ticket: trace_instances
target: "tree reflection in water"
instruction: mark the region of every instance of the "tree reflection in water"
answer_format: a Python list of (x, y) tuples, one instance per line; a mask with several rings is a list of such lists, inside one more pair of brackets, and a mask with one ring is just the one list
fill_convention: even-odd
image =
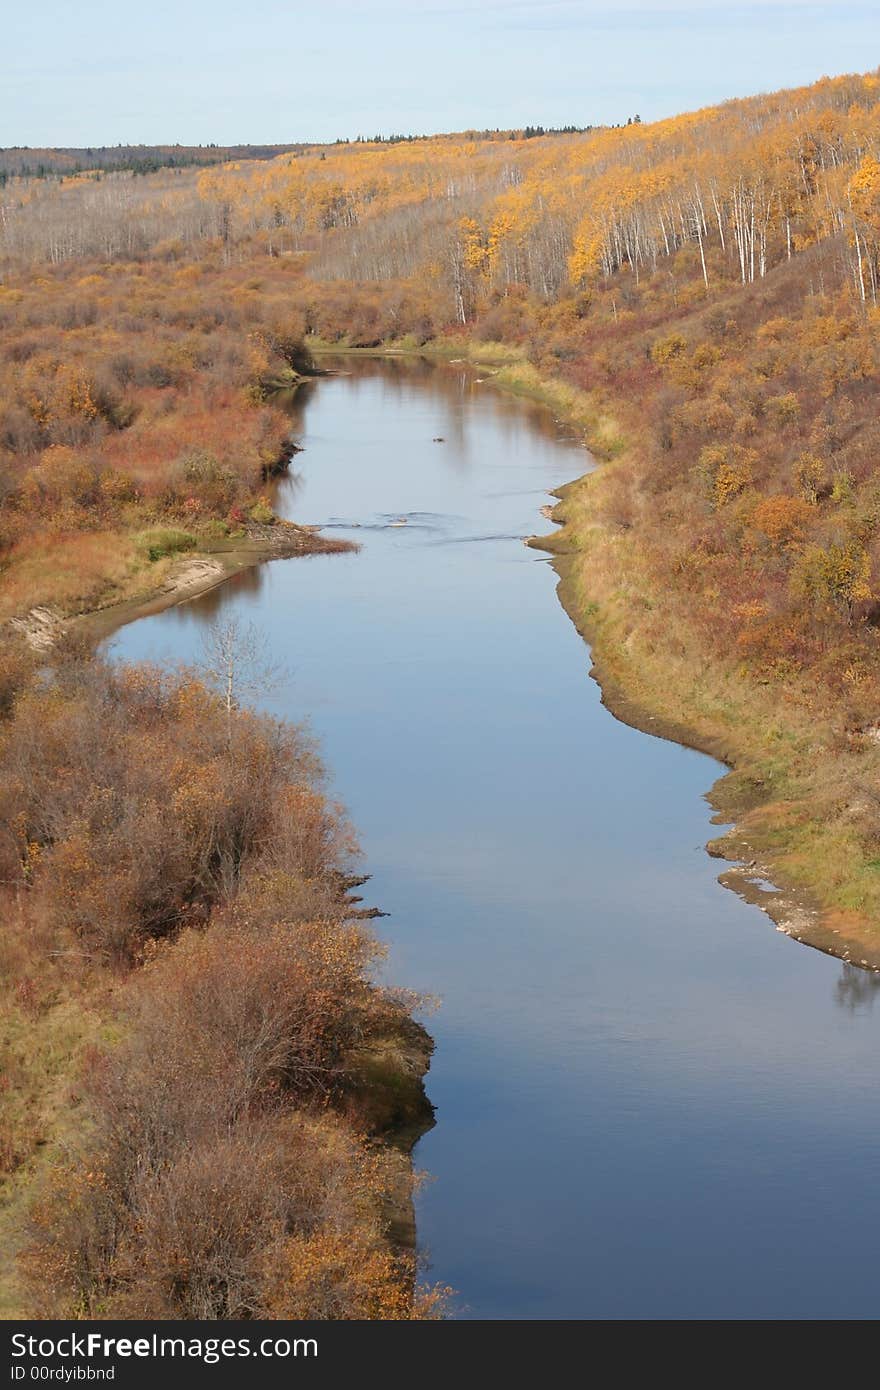
[(835, 984), (834, 998), (837, 1005), (851, 1013), (873, 1007), (874, 1000), (880, 989), (880, 973), (844, 961), (841, 972)]

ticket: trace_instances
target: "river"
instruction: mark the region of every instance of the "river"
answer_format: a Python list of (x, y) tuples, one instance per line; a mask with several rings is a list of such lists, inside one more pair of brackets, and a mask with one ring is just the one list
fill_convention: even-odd
[(337, 361), (342, 373), (302, 388), (292, 409), (294, 436), (305, 448), (277, 493), (281, 513), (360, 541), (360, 553), (279, 561), (242, 574), (200, 599), (125, 627), (113, 641), (122, 659), (192, 659), (205, 625), (232, 612), (263, 630), (287, 673), (265, 702), (271, 710), (310, 723), (364, 848), (368, 901), (391, 914), (376, 925), (390, 947), (387, 978), (441, 998), (428, 1023), (437, 1045), (427, 1085), (438, 1123), (416, 1146), (416, 1165), (430, 1175), (417, 1200), (419, 1241), (430, 1279), (454, 1286), (458, 1316), (485, 1318), (867, 1318), (877, 1316), (880, 1098), (874, 1077), (880, 1033), (875, 977), (781, 935), (762, 912), (721, 887), (703, 844), (715, 833), (704, 794), (721, 769), (708, 757), (624, 727), (601, 705), (585, 646), (557, 601), (553, 567), (521, 537), (550, 527), (538, 514), (548, 491), (588, 467), (586, 453), (543, 408), (502, 394), (467, 370), (405, 359)]

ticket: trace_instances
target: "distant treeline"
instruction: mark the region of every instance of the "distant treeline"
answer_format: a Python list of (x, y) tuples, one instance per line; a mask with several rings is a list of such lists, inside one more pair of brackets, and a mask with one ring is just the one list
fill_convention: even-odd
[(292, 153), (308, 147), (302, 144), (250, 145), (221, 146), (213, 143), (199, 146), (171, 145), (125, 145), (79, 148), (45, 148), (13, 147), (0, 150), (0, 185), (12, 176), (43, 178), (100, 170), (130, 171), (136, 174), (150, 174), (165, 168), (207, 166), (234, 160), (268, 160), (285, 153)]
[[(545, 127), (541, 125), (530, 125), (520, 128), (469, 129), (459, 133), (450, 134), (449, 138), (459, 139), (464, 138), (475, 140), (522, 140), (547, 135), (580, 134), (588, 133), (595, 129), (594, 125), (582, 126), (570, 124), (559, 127)], [(434, 140), (444, 137), (427, 134), (401, 134), (377, 135), (369, 136), (359, 135), (353, 139), (339, 137), (333, 143), (337, 146), (349, 144), (366, 144), (389, 145)]]
[[(269, 160), (286, 153), (295, 154), (317, 147), (300, 141), (292, 144), (223, 146), (212, 143), (198, 146), (118, 145), (114, 146), (55, 148), (12, 147), (0, 149), (0, 188), (12, 177), (43, 179), (106, 170), (129, 172), (140, 175), (152, 174), (164, 169), (203, 167), (234, 161)], [(519, 140), (553, 135), (590, 133), (595, 127), (569, 124), (561, 127), (530, 125), (516, 129), (470, 130), (464, 133), (468, 138), (483, 140)], [(437, 136), (401, 133), (336, 139), (334, 145), (359, 144), (391, 145), (432, 140)]]

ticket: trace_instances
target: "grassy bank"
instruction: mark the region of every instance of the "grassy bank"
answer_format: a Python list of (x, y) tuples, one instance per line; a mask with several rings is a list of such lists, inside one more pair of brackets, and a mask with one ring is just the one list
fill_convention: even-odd
[(777, 681), (758, 679), (744, 665), (719, 662), (679, 608), (671, 631), (667, 604), (636, 527), (622, 527), (611, 519), (619, 476), (626, 466), (640, 468), (638, 427), (631, 400), (614, 401), (610, 393), (588, 393), (561, 379), (544, 376), (521, 352), (502, 344), (452, 338), (429, 345), (431, 355), (463, 359), (485, 370), (497, 387), (539, 401), (579, 430), (598, 463), (598, 468), (560, 489), (553, 519), (561, 529), (530, 543), (553, 554), (562, 605), (591, 648), (594, 674), (610, 712), (636, 728), (704, 751), (731, 767), (708, 794), (721, 830), (708, 851), (732, 863), (721, 882), (761, 908), (784, 932), (850, 961), (880, 969), (880, 859), (866, 854), (864, 817), (873, 813), (873, 788), (880, 778), (880, 747), (871, 733), (854, 736), (843, 728), (833, 706), (818, 707), (800, 678), (781, 691)]
[[(725, 762), (732, 771), (717, 781), (709, 796), (720, 825), (731, 826), (710, 843), (709, 851), (740, 866), (722, 875), (722, 881), (764, 910), (785, 932), (847, 959), (880, 969), (880, 861), (866, 856), (863, 818), (873, 810), (871, 789), (880, 773), (880, 752), (872, 733), (852, 737), (826, 708), (822, 719), (798, 680), (781, 693), (777, 682), (756, 680), (746, 668), (718, 662), (680, 613), (670, 631), (667, 606), (637, 530), (608, 525), (608, 497), (615, 489), (615, 470), (632, 451), (606, 400), (598, 404), (565, 383), (542, 379), (530, 364), (506, 364), (493, 373), (496, 384), (541, 400), (580, 429), (600, 463), (596, 470), (562, 488), (552, 518), (560, 530), (530, 543), (553, 554), (562, 605), (589, 644), (604, 703), (620, 719), (648, 733), (692, 746)], [(469, 359), (487, 363), (479, 345)], [(773, 893), (756, 884), (765, 879), (777, 886)]]
[[(877, 869), (866, 861), (859, 830), (828, 816), (828, 796), (838, 797), (847, 780), (866, 776), (865, 754), (843, 755), (833, 727), (818, 728), (805, 709), (780, 706), (775, 692), (751, 684), (740, 675), (713, 666), (697, 638), (678, 627), (673, 644), (663, 639), (662, 604), (650, 596), (653, 577), (644, 573), (637, 540), (623, 541), (608, 532), (594, 514), (602, 484), (580, 480), (567, 487), (553, 515), (562, 530), (531, 543), (553, 553), (562, 605), (591, 647), (594, 675), (602, 689), (604, 703), (616, 717), (646, 732), (699, 749), (726, 763), (732, 770), (714, 784), (708, 796), (720, 826), (731, 826), (708, 845), (710, 852), (739, 866), (721, 875), (722, 882), (759, 906), (787, 933), (848, 960), (880, 969), (880, 940), (874, 918), (878, 897)], [(776, 892), (757, 885), (762, 880), (776, 885)]]

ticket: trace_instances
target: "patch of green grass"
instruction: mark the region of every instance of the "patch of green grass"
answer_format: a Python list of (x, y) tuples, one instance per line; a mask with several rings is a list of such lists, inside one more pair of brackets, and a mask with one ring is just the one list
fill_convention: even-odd
[(469, 360), (479, 364), (494, 365), (501, 367), (512, 367), (516, 364), (528, 365), (525, 350), (503, 342), (475, 340), (468, 345), (466, 354)]
[(196, 537), (192, 533), (182, 529), (155, 527), (140, 532), (135, 539), (138, 550), (153, 563), (165, 557), (195, 549), (197, 545)]
[(248, 514), (251, 520), (258, 524), (268, 525), (274, 523), (276, 519), (275, 515), (268, 503), (261, 499), (250, 508)]

